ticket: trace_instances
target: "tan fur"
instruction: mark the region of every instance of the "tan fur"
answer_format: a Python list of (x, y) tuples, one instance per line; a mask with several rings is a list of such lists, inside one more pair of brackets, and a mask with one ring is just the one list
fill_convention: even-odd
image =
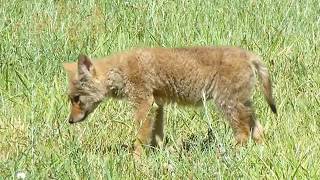
[[(262, 137), (263, 131), (262, 127), (259, 122), (255, 120), (251, 101), (252, 91), (255, 84), (255, 71), (256, 69), (263, 84), (264, 93), (269, 104), (275, 111), (275, 107), (271, 92), (271, 84), (267, 70), (260, 60), (259, 57), (248, 51), (239, 48), (229, 47), (194, 47), (192, 48), (154, 48), (138, 49), (122, 53), (115, 54), (106, 58), (94, 61), (83, 55), (79, 57), (78, 65), (68, 63), (63, 65), (68, 73), (70, 80), (70, 98), (74, 107), (78, 102), (80, 111), (76, 110), (71, 111), (70, 120), (71, 123), (81, 121), (106, 97), (121, 98), (126, 98), (133, 103), (135, 110), (134, 118), (137, 126), (137, 140), (135, 144), (135, 151), (139, 156), (142, 151), (142, 144), (148, 144), (157, 145), (163, 138), (163, 108), (166, 103), (174, 102), (185, 105), (201, 105), (204, 95), (206, 100), (213, 100), (217, 106), (221, 109), (228, 118), (230, 124), (234, 131), (237, 143), (242, 144), (246, 142), (251, 132), (254, 140), (260, 142)], [(158, 106), (155, 111), (154, 117), (149, 117), (153, 114), (150, 113), (154, 103)], [(77, 115), (82, 112), (81, 116)]]

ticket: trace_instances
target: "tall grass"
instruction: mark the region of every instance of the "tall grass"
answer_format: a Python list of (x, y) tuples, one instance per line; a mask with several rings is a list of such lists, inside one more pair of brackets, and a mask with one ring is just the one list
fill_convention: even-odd
[[(178, 0), (174, 1), (159, 0), (155, 1), (140, 0), (134, 1), (72, 1), (34, 0), (26, 1), (16, 0), (8, 1), (2, 0), (0, 8), (0, 178), (15, 178), (18, 172), (25, 173), (27, 179), (46, 179), (50, 178), (63, 179), (125, 179), (129, 178), (150, 179), (162, 178), (229, 179), (317, 179), (320, 175), (319, 165), (320, 159), (320, 120), (320, 74), (319, 52), (320, 40), (320, 2), (315, 0), (297, 1), (248, 0), (204, 1), (199, 0), (191, 1)], [(85, 53), (93, 57), (100, 57), (134, 47), (176, 47), (194, 45), (231, 45), (240, 46), (254, 51), (262, 56), (272, 75), (274, 91), (279, 113), (277, 117), (271, 114), (258, 88), (254, 96), (257, 115), (266, 130), (265, 145), (256, 145), (251, 142), (244, 148), (235, 151), (231, 129), (223, 116), (209, 102), (208, 113), (203, 109), (188, 108), (170, 104), (166, 109), (166, 135), (168, 142), (164, 149), (149, 152), (138, 164), (134, 161), (131, 154), (125, 149), (121, 148), (122, 144), (131, 145), (134, 138), (134, 125), (131, 115), (131, 106), (125, 101), (116, 101), (110, 100), (102, 104), (89, 118), (86, 122), (71, 126), (67, 122), (69, 107), (66, 96), (67, 90), (67, 79), (60, 63), (67, 61), (75, 61), (79, 53)], [(207, 122), (210, 118), (215, 135), (219, 141), (208, 144), (204, 149), (201, 142), (207, 135)], [(182, 145), (191, 135), (196, 135), (189, 150), (182, 150)]]

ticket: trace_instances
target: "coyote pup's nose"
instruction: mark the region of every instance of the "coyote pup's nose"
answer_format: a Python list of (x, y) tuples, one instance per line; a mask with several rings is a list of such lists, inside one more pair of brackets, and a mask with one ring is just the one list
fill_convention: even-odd
[(88, 114), (87, 113), (83, 113), (77, 114), (75, 115), (71, 113), (70, 117), (69, 118), (69, 123), (72, 124), (83, 121), (87, 116)]
[(71, 124), (76, 123), (74, 122), (72, 117), (69, 118), (69, 123)]

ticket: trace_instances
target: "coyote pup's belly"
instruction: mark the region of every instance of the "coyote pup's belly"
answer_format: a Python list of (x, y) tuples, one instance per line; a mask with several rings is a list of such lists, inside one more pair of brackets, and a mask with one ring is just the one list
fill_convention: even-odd
[[(170, 77), (167, 76), (161, 80), (161, 86), (154, 90), (154, 98), (159, 102), (166, 103), (175, 102), (182, 105), (202, 105), (203, 100), (208, 100), (213, 98), (216, 84), (215, 78), (215, 74), (200, 72), (197, 70), (192, 71), (174, 75)], [(160, 77), (161, 79), (161, 74)]]

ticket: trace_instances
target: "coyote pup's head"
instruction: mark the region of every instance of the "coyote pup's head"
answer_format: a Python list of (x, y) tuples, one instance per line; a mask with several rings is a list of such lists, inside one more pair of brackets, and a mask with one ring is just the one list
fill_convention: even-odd
[(96, 70), (93, 63), (88, 57), (84, 55), (80, 55), (78, 59), (78, 63), (64, 63), (63, 65), (68, 75), (69, 79), (69, 98), (71, 102), (71, 113), (69, 119), (69, 123), (74, 123), (82, 121), (93, 111), (104, 98), (104, 94), (102, 84), (99, 80)]

